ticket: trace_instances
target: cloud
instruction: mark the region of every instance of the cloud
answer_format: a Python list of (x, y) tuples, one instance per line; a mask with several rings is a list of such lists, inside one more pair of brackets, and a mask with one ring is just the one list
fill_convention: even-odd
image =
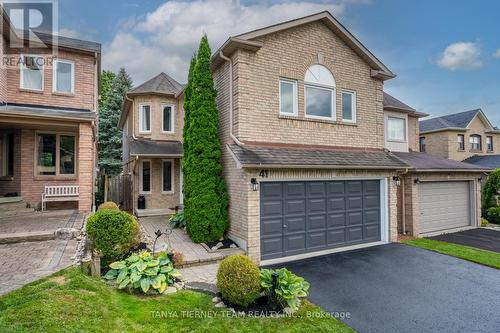
[(187, 69), (190, 58), (198, 47), (199, 40), (203, 34), (207, 33), (213, 52), (217, 49), (228, 37), (276, 23), (329, 9), (337, 17), (343, 13), (347, 5), (368, 3), (368, 0), (337, 0), (332, 3), (316, 3), (311, 0), (295, 2), (242, 4), (238, 1), (220, 0), (197, 0), (190, 2), (175, 0), (166, 2), (153, 11), (141, 17), (132, 17), (124, 21), (123, 28), (116, 34), (111, 42), (103, 46), (103, 69), (116, 70), (123, 65), (131, 75), (135, 84), (139, 84), (160, 72), (165, 71), (182, 83), (186, 81)]
[(498, 49), (493, 55), (493, 57), (498, 58), (500, 58), (500, 49)]
[(440, 67), (453, 71), (457, 70), (476, 69), (482, 67), (481, 54), (481, 50), (476, 43), (468, 42), (460, 42), (451, 44), (446, 48), (437, 62)]

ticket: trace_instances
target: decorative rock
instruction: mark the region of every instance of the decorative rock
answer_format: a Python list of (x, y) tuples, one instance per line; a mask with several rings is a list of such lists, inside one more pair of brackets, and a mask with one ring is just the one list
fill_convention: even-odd
[(224, 246), (222, 242), (219, 242), (214, 246), (218, 249)]
[(232, 243), (231, 245), (230, 243), (230, 248), (235, 248), (238, 246), (236, 244)]
[(213, 303), (217, 303), (221, 302), (221, 298), (216, 296), (216, 298), (215, 296), (212, 300)]
[(174, 286), (177, 290), (182, 289), (183, 289), (185, 284), (183, 284), (185, 283), (181, 281), (179, 282), (174, 283)]
[(220, 301), (222, 302), (220, 302), (216, 304), (215, 305), (216, 308), (224, 308), (227, 306), (223, 303), (225, 302)]
[(213, 251), (214, 251), (218, 250), (217, 246), (214, 246), (210, 249)]
[(79, 234), (79, 230), (78, 230), (74, 228), (60, 228), (56, 230), (54, 234), (55, 239), (65, 240), (69, 240), (74, 238)]
[(164, 292), (164, 294), (171, 294), (177, 292), (177, 289), (174, 287), (169, 286)]

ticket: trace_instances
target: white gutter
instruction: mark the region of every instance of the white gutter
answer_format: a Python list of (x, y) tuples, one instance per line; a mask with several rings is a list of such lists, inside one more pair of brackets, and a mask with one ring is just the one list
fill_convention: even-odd
[(221, 58), (222, 59), (229, 62), (230, 67), (229, 70), (229, 110), (229, 135), (232, 140), (239, 146), (244, 146), (244, 144), (236, 138), (233, 133), (233, 63), (231, 58), (225, 56), (221, 50), (219, 54)]

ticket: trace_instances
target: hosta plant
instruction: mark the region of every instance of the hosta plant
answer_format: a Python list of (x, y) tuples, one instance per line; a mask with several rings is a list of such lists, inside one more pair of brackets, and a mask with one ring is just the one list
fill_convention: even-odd
[(139, 253), (134, 253), (122, 261), (113, 262), (110, 266), (111, 269), (107, 272), (104, 278), (108, 280), (115, 280), (119, 289), (136, 289), (146, 293), (151, 289), (159, 293), (163, 293), (169, 285), (173, 285), (175, 281), (180, 275), (179, 271), (173, 267), (173, 263), (167, 253), (162, 253), (157, 256), (153, 256), (149, 251), (143, 251)]
[(284, 268), (276, 270), (268, 269), (262, 269), (260, 273), (261, 279), (261, 285), (269, 299), (284, 308), (288, 307), (293, 311), (297, 311), (300, 305), (300, 298), (307, 297), (310, 284), (302, 278), (296, 275)]
[(185, 228), (184, 212), (183, 211), (179, 211), (170, 217), (169, 222), (171, 227), (174, 228)]

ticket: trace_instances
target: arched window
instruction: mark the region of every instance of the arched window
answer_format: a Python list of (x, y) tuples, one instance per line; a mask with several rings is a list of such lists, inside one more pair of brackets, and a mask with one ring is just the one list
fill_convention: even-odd
[(481, 136), (476, 134), (469, 136), (470, 150), (473, 151), (482, 151), (482, 143)]
[(305, 75), (305, 116), (311, 118), (317, 118), (322, 119), (335, 120), (335, 104), (336, 106), (335, 97), (335, 80), (331, 72), (324, 66), (317, 64), (309, 67)]

